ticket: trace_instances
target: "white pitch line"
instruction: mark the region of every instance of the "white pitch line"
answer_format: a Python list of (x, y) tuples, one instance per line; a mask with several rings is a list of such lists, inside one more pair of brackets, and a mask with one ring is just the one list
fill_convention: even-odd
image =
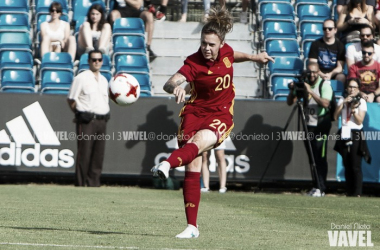
[(107, 246), (94, 246), (76, 245), (68, 245), (50, 244), (46, 244), (28, 243), (16, 243), (4, 242), (0, 242), (0, 245), (11, 245), (30, 246), (41, 246), (46, 247), (44, 246), (57, 247), (62, 247), (81, 248), (86, 248), (105, 249), (140, 249), (137, 247), (125, 247)]
[[(141, 249), (138, 247), (127, 247), (107, 246), (96, 246), (76, 245), (66, 245), (52, 244), (48, 244), (28, 243), (18, 243), (4, 242), (0, 242), (0, 245), (10, 245), (29, 246), (36, 246), (47, 247), (45, 246), (54, 247), (63, 247), (80, 248), (86, 248), (105, 249)], [(160, 250), (197, 250), (195, 249), (178, 249), (164, 248)], [(152, 249), (150, 248), (143, 248), (146, 249)]]

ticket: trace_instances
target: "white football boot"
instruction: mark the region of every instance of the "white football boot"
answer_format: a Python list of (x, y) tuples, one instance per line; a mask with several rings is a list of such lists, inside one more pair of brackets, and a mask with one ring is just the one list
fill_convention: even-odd
[(187, 238), (198, 238), (199, 236), (199, 232), (198, 228), (190, 224), (188, 224), (187, 228), (181, 233), (177, 235), (176, 234), (176, 238), (186, 239)]
[(169, 177), (169, 174), (170, 166), (169, 162), (165, 161), (162, 162), (155, 166), (151, 169), (151, 172), (153, 172), (153, 176), (157, 177), (157, 175), (160, 179), (165, 180)]

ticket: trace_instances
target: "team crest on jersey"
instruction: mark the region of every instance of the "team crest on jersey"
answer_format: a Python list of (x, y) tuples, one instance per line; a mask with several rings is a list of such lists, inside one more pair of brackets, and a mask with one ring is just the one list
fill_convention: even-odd
[(230, 68), (231, 67), (231, 63), (228, 58), (229, 57), (225, 57), (223, 60), (224, 64), (225, 64), (226, 68)]
[(209, 76), (211, 74), (213, 74), (213, 72), (209, 70), (208, 71)]

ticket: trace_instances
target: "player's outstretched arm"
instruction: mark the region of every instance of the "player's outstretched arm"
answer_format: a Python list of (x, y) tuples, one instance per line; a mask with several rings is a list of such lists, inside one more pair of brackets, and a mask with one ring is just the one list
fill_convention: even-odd
[(186, 79), (183, 75), (179, 73), (175, 73), (174, 75), (169, 78), (169, 79), (165, 84), (163, 88), (167, 93), (172, 94), (174, 93), (174, 89), (180, 85), (184, 82), (186, 81)]
[(271, 57), (265, 52), (263, 52), (259, 54), (253, 55), (255, 54), (249, 54), (237, 51), (234, 51), (234, 58), (235, 62), (240, 62), (251, 61), (259, 63), (263, 63), (265, 64), (269, 62), (270, 61), (274, 62), (274, 59)]
[(163, 88), (167, 93), (174, 94), (176, 97), (176, 101), (177, 103), (184, 102), (186, 93), (189, 92), (185, 86), (185, 89), (179, 86), (180, 85), (184, 82), (186, 82), (186, 78), (181, 74), (180, 73), (176, 73), (167, 81)]

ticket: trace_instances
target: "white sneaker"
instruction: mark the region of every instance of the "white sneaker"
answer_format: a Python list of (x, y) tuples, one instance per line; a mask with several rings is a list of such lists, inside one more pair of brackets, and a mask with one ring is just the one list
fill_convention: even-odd
[(209, 188), (204, 188), (206, 187), (202, 188), (201, 187), (201, 192), (206, 193), (210, 192)]
[(313, 188), (307, 195), (313, 197), (321, 197), (325, 196), (325, 193), (320, 191), (320, 189)]
[(199, 236), (199, 232), (198, 228), (190, 224), (188, 224), (187, 228), (181, 233), (177, 235), (176, 234), (176, 238), (183, 238), (181, 239), (190, 238), (198, 238)]
[(159, 179), (166, 180), (169, 176), (170, 165), (169, 162), (165, 161), (164, 161), (155, 166), (151, 169), (151, 172), (153, 172), (153, 176), (157, 177), (157, 176), (161, 178)]
[(227, 188), (225, 187), (220, 189), (219, 188), (219, 193), (226, 193), (227, 192)]

